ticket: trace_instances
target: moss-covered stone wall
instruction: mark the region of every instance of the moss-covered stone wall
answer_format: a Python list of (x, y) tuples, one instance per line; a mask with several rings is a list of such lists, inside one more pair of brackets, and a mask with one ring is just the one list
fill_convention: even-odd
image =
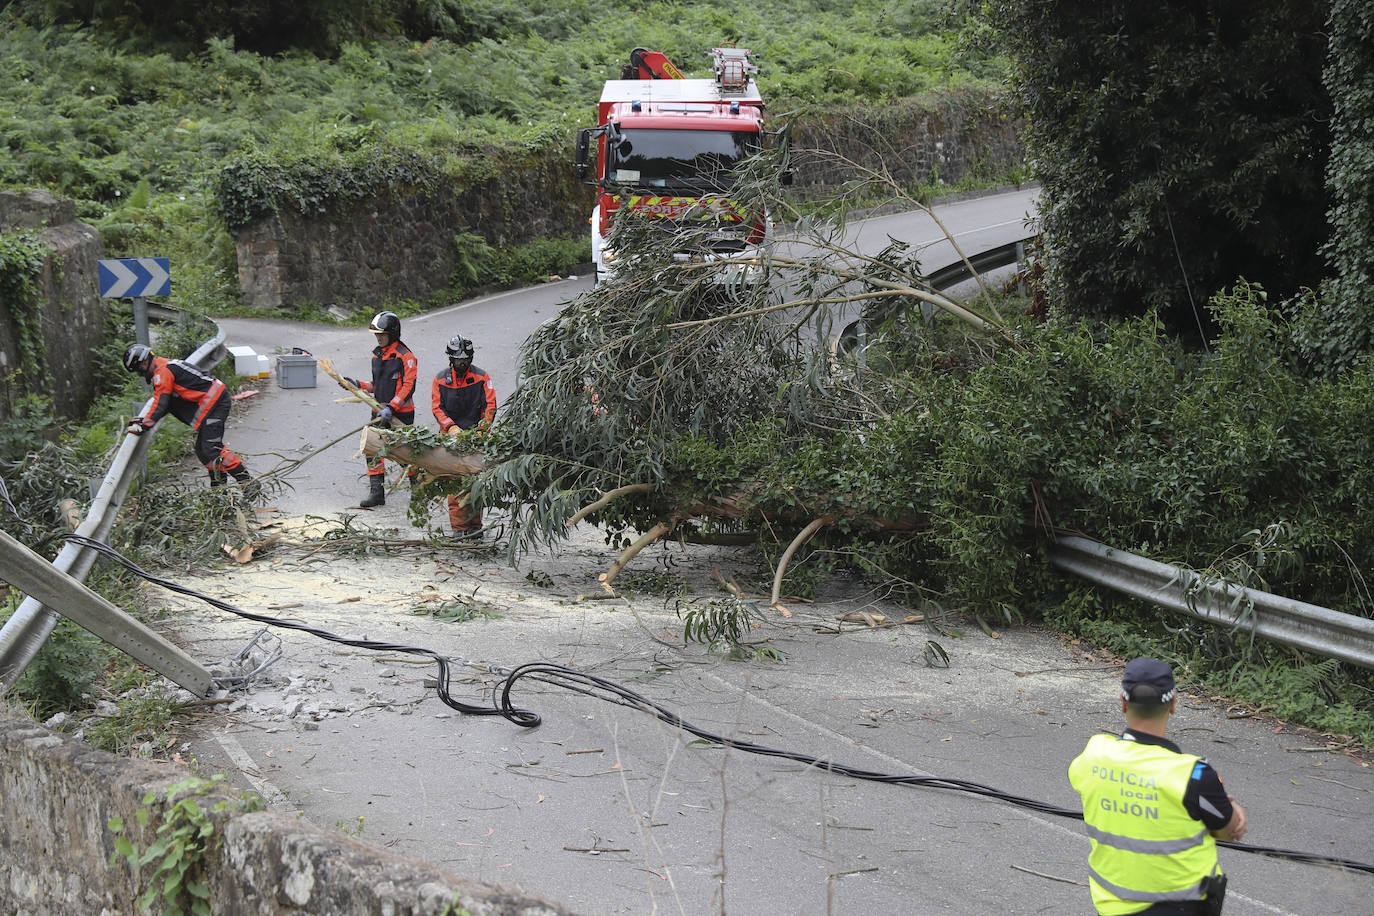
[[(253, 307), (290, 309), (305, 304), (365, 308), (403, 299), (425, 301), (448, 287), (474, 237), (495, 248), (543, 239), (583, 236), (594, 201), (593, 189), (574, 178), (572, 135), (563, 143), (553, 143), (498, 168), (473, 169), (473, 182), (445, 193), (413, 187), (372, 198), (360, 205), (307, 213), (281, 211), (236, 229), (239, 281), (244, 302)], [(972, 175), (992, 180), (1023, 164), (1016, 124), (999, 93), (968, 91), (874, 108), (822, 110), (797, 116), (792, 123), (796, 156), (794, 189), (799, 196), (816, 196), (849, 179), (853, 171), (838, 164), (842, 157), (868, 169), (885, 169), (904, 185), (927, 184), (937, 179), (952, 184)]]

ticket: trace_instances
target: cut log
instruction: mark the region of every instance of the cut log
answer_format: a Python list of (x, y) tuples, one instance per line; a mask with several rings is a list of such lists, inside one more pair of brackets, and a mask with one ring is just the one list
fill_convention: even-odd
[(384, 446), (381, 431), (375, 427), (369, 426), (363, 429), (361, 447), (364, 454), (371, 456), (380, 455), (385, 449), (385, 457), (404, 464), (414, 465), (437, 477), (468, 476), (479, 473), (484, 467), (483, 455), (476, 453), (456, 455), (442, 448), (431, 448), (413, 454), (410, 447), (400, 443), (392, 443)]

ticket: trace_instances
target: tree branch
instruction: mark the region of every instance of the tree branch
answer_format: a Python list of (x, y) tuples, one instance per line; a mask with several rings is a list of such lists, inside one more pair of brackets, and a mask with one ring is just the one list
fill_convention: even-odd
[(570, 528), (607, 505), (615, 499), (627, 494), (650, 492), (653, 488), (651, 484), (645, 483), (638, 483), (620, 487), (603, 493), (601, 497), (581, 509), (567, 520), (566, 526)]
[(820, 529), (834, 521), (833, 515), (826, 515), (812, 521), (793, 539), (784, 552), (779, 561), (775, 573), (770, 599), (770, 605), (779, 607), (781, 585), (788, 563), (795, 552)]

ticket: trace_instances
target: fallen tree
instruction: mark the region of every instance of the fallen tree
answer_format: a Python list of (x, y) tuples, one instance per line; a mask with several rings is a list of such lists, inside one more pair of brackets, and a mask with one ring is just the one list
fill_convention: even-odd
[[(846, 246), (844, 218), (816, 219), (793, 213), (793, 240), (764, 257), (770, 282), (734, 289), (720, 283), (726, 261), (678, 261), (670, 253), (704, 243), (710, 229), (685, 228), (665, 242), (663, 227), (646, 220), (621, 220), (614, 246), (634, 269), (575, 299), (533, 336), (521, 354), (521, 384), (504, 406), (473, 490), (485, 505), (507, 508), (514, 528), (511, 555), (566, 536), (568, 522), (589, 521), (605, 528), (618, 553), (607, 579), (659, 540), (750, 533), (773, 565), (774, 588), (801, 593), (828, 567), (843, 563), (875, 575), (914, 601), (935, 597), (1005, 624), (1018, 621), (1060, 581), (1044, 561), (1040, 545), (1066, 528), (1194, 569), (1248, 550), (1246, 532), (1287, 522), (1285, 549), (1253, 554), (1249, 561), (1274, 589), (1349, 608), (1350, 569), (1374, 566), (1374, 515), (1350, 508), (1374, 497), (1351, 482), (1374, 482), (1374, 469), (1354, 456), (1374, 452), (1370, 432), (1352, 424), (1349, 394), (1371, 383), (1367, 372), (1334, 382), (1297, 373), (1290, 315), (1301, 303), (1272, 308), (1257, 288), (1243, 284), (1210, 304), (1220, 332), (1208, 353), (1190, 353), (1153, 319), (1102, 324), (1033, 318), (984, 298), (960, 302), (926, 284), (918, 252), (895, 240), (879, 253), (862, 254)], [(868, 322), (867, 347), (839, 354), (830, 345), (855, 318)], [(776, 214), (787, 210), (762, 172), (743, 187)], [(1275, 565), (1287, 554), (1303, 554), (1304, 564)]]

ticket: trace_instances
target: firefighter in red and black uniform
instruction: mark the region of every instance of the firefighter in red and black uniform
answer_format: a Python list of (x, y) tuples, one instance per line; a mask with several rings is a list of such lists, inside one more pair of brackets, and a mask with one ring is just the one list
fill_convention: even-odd
[(123, 364), (127, 371), (141, 375), (153, 385), (153, 399), (144, 414), (134, 419), (126, 431), (132, 435), (141, 435), (169, 413), (196, 431), (194, 449), (197, 459), (208, 469), (211, 488), (223, 485), (230, 474), (237, 480), (247, 496), (256, 496), (257, 488), (239, 455), (224, 446), (223, 436), (232, 401), (223, 382), (188, 362), (157, 357), (147, 345), (133, 343), (124, 353)]
[[(432, 383), (432, 410), (442, 432), (449, 434), (455, 427), (460, 430), (476, 429), (481, 433), (491, 426), (496, 410), (496, 397), (488, 373), (472, 364), (474, 349), (472, 341), (456, 334), (446, 346), (449, 368), (437, 374)], [(470, 494), (448, 495), (449, 518), (455, 537), (466, 537), (479, 532), (482, 526), (482, 509), (471, 503)]]
[[(401, 325), (398, 316), (388, 310), (375, 314), (369, 326), (377, 341), (371, 362), (372, 377), (370, 381), (346, 380), (374, 396), (381, 408), (372, 414), (372, 424), (389, 428), (393, 417), (404, 425), (413, 425), (414, 419), (413, 396), (417, 381), (418, 361), (408, 346), (401, 342)], [(371, 508), (385, 504), (385, 463), (381, 457), (369, 456), (367, 460), (368, 495), (359, 503), (359, 508)], [(408, 474), (413, 485), (416, 470), (412, 469)]]

